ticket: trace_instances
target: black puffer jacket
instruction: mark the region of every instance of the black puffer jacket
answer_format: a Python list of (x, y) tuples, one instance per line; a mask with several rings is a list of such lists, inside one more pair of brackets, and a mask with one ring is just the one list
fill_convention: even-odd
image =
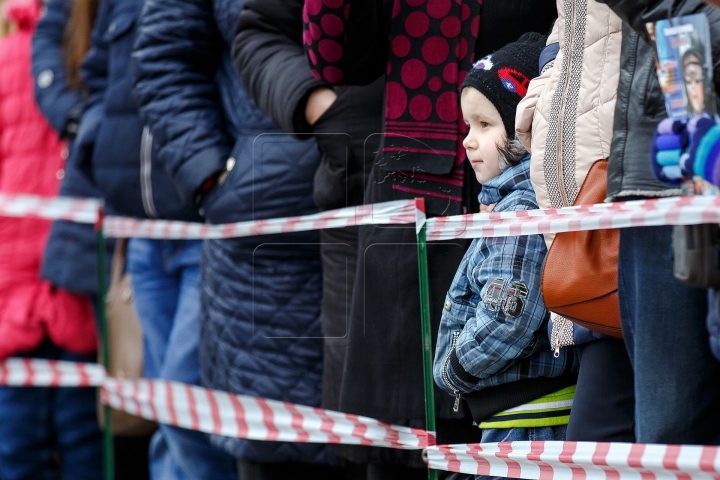
[(712, 48), (715, 86), (716, 92), (720, 86), (720, 11), (698, 0), (597, 0), (606, 4), (624, 21), (620, 76), (615, 114), (614, 131), (608, 169), (608, 182), (607, 195), (610, 200), (633, 196), (657, 197), (679, 195), (681, 190), (664, 186), (655, 179), (650, 168), (649, 155), (650, 147), (656, 126), (667, 115), (654, 64), (653, 48), (649, 42), (645, 24), (668, 18), (704, 12), (708, 18), (713, 41)]

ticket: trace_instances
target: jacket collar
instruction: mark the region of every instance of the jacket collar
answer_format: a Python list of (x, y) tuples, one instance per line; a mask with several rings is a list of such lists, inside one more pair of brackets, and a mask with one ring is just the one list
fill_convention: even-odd
[(484, 205), (488, 205), (499, 202), (512, 191), (517, 190), (533, 190), (530, 180), (530, 155), (528, 154), (517, 164), (506, 169), (498, 176), (491, 179), (482, 185), (482, 190), (478, 197), (480, 203)]

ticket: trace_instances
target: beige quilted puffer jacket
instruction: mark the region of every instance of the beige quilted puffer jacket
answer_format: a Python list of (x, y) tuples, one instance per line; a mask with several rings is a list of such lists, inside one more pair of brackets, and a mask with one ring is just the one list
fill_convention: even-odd
[[(516, 118), (516, 134), (531, 154), (531, 179), (540, 208), (572, 206), (592, 164), (609, 156), (613, 127), (613, 120), (620, 67), (621, 32), (622, 22), (608, 7), (593, 0), (557, 0), (558, 17), (547, 43), (559, 42), (560, 50), (552, 66), (546, 67), (541, 75), (530, 82), (527, 94), (518, 106)], [(548, 247), (555, 235), (545, 235)]]

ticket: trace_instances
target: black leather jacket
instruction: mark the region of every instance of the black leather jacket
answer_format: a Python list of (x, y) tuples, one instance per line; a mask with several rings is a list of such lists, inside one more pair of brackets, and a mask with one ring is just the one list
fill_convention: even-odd
[(698, 0), (596, 0), (607, 5), (624, 20), (620, 73), (614, 123), (614, 132), (608, 168), (608, 181), (607, 194), (609, 200), (632, 196), (655, 197), (679, 195), (680, 189), (666, 187), (655, 180), (650, 168), (649, 155), (651, 143), (656, 126), (666, 115), (663, 98), (654, 66), (653, 48), (649, 42), (645, 24), (667, 18), (704, 12), (708, 17), (713, 44), (712, 48), (715, 88), (717, 92), (720, 85), (720, 11)]

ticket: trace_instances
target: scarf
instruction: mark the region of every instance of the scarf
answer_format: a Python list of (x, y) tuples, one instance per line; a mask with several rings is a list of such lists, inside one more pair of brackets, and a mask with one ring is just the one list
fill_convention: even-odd
[[(373, 201), (385, 201), (397, 198), (425, 197), (428, 214), (459, 214), (464, 194), (464, 161), (466, 157), (461, 134), (468, 133), (460, 112), (459, 99), (460, 88), (474, 60), (474, 53), (479, 31), (482, 0), (394, 0), (391, 13), (383, 135), (378, 163), (382, 170), (375, 182), (390, 187), (394, 193), (380, 187)], [(302, 40), (311, 72), (316, 79), (335, 84), (343, 83), (345, 75), (343, 61), (373, 61), (363, 57), (364, 52), (351, 50), (364, 47), (348, 40), (350, 12), (356, 12), (355, 20), (360, 24), (364, 15), (377, 15), (378, 11), (368, 3), (376, 0), (357, 0), (354, 6), (350, 0), (305, 0), (303, 12), (304, 31)], [(358, 12), (359, 4), (368, 7)]]
[(462, 145), (463, 134), (467, 132), (459, 105), (460, 87), (474, 60), (474, 49), (479, 31), (482, 0), (395, 0), (392, 15), (386, 89), (386, 104), (382, 150), (385, 168), (395, 174), (392, 188), (412, 194), (426, 196), (428, 201), (462, 202), (465, 151)]

